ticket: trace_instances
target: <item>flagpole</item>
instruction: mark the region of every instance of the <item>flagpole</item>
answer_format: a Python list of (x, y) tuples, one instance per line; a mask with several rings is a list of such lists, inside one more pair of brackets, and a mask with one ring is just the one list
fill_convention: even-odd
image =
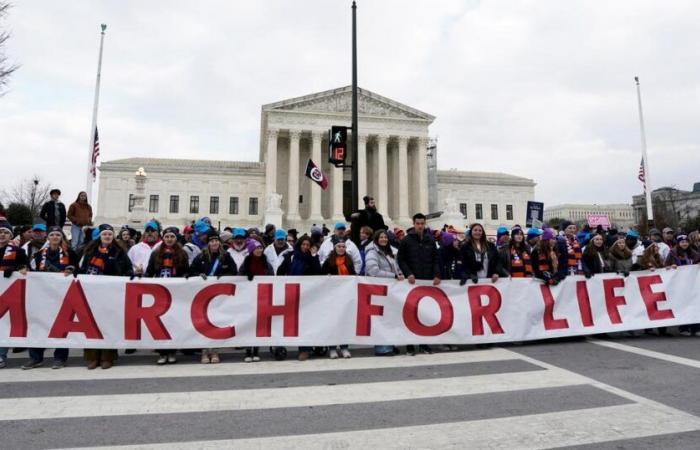
[(644, 180), (647, 214), (647, 222), (649, 227), (653, 227), (654, 222), (652, 205), (651, 186), (646, 140), (645, 130), (642, 105), (639, 77), (635, 76), (636, 90), (637, 90), (638, 106), (642, 152), (642, 156), (644, 172)]
[(86, 179), (86, 191), (88, 199), (88, 202), (92, 203), (92, 187), (94, 182), (94, 178), (92, 172), (92, 164), (96, 126), (97, 114), (98, 110), (102, 59), (104, 38), (107, 25), (105, 24), (101, 24), (101, 33), (96, 80), (94, 100), (90, 136), (88, 157)]

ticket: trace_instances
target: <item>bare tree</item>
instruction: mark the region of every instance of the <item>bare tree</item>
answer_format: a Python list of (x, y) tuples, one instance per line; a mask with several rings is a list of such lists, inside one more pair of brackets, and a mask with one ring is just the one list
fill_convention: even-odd
[(42, 181), (40, 177), (35, 175), (32, 179), (26, 179), (19, 182), (8, 190), (5, 190), (0, 193), (4, 203), (15, 203), (27, 206), (31, 211), (34, 218), (38, 217), (43, 204), (48, 201), (50, 197), (49, 193), (51, 189), (50, 184)]
[[(12, 73), (17, 70), (18, 66), (10, 63), (5, 55), (5, 44), (11, 35), (0, 27), (0, 96), (4, 95), (4, 89), (6, 86)], [(0, 20), (2, 20), (9, 10), (11, 5), (8, 3), (0, 0)]]

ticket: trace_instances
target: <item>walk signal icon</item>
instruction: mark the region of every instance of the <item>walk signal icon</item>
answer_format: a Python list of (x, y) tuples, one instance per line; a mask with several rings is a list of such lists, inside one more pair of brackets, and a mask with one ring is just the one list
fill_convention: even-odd
[(329, 162), (337, 166), (343, 165), (345, 161), (347, 150), (347, 127), (337, 126), (333, 126), (329, 132)]

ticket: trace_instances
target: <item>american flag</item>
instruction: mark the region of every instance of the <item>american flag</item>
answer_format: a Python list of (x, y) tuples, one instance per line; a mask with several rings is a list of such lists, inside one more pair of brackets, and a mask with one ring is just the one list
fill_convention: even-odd
[(646, 192), (645, 170), (644, 167), (644, 161), (643, 156), (641, 161), (638, 175), (638, 179), (642, 182), (644, 187), (644, 191)]
[(99, 143), (98, 132), (97, 127), (95, 127), (94, 138), (94, 143), (91, 158), (91, 163), (90, 170), (92, 174), (94, 181), (96, 178), (96, 163), (100, 152), (99, 147)]

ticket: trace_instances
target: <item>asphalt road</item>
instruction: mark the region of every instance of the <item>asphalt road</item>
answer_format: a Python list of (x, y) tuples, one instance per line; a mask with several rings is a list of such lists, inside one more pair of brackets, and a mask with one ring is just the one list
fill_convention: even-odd
[(484, 348), (465, 347), (459, 351), (414, 356), (373, 357), (368, 349), (356, 349), (351, 360), (314, 359), (298, 363), (292, 350), (287, 361), (273, 362), (265, 350), (261, 363), (243, 363), (241, 352), (225, 353), (222, 365), (201, 365), (195, 356), (180, 356), (178, 364), (161, 367), (155, 365), (155, 355), (146, 351), (122, 357), (113, 369), (86, 371), (77, 351), (64, 370), (51, 370), (49, 366), (22, 372), (19, 368), (27, 354), (14, 354), (6, 369), (0, 370), (0, 449), (95, 447), (146, 448), (317, 448), (321, 449), (376, 448), (491, 448), (700, 449), (700, 337), (628, 337), (620, 335), (599, 339), (562, 340)]

